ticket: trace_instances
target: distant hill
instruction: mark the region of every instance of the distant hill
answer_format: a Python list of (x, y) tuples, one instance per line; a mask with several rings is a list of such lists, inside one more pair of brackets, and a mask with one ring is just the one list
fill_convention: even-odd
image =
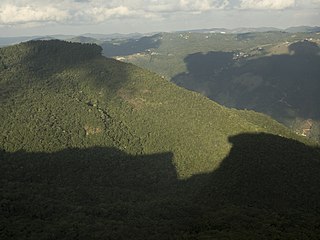
[(240, 33), (257, 32), (261, 32), (280, 31), (284, 31), (278, 28), (270, 27), (248, 28), (244, 27), (242, 28), (236, 28), (232, 29), (222, 28), (217, 28), (201, 29), (187, 30), (183, 31), (179, 31), (177, 32), (181, 32), (200, 33), (230, 33), (228, 34), (235, 33)]
[[(246, 28), (246, 27), (230, 29), (224, 28), (193, 29), (173, 32), (174, 33), (221, 33), (234, 34), (262, 32), (280, 32), (282, 31), (290, 33), (313, 33), (320, 32), (320, 27), (314, 26), (296, 26), (298, 27), (293, 27), (282, 29), (272, 27), (268, 27)], [(115, 41), (124, 40), (134, 39), (136, 40), (141, 38), (159, 34), (159, 32), (152, 33), (130, 33), (126, 34), (118, 33), (105, 34), (91, 33), (85, 33), (80, 35), (81, 37), (85, 37), (90, 39), (96, 39), (95, 43), (99, 44), (104, 41), (108, 41), (117, 40)], [(74, 38), (76, 42), (81, 42), (80, 39), (76, 39), (80, 36), (70, 35), (56, 34), (57, 35), (41, 36), (30, 36), (8, 37), (0, 37), (0, 47), (12, 45), (31, 40), (48, 40), (52, 39), (67, 40)], [(83, 41), (83, 43), (88, 43), (88, 41)]]
[[(123, 40), (119, 40), (115, 39), (111, 41), (107, 41), (101, 45), (103, 49), (103, 54), (108, 57), (127, 56), (127, 61), (165, 76), (171, 78), (176, 75), (187, 70), (184, 58), (191, 54), (201, 52), (205, 53), (211, 51), (240, 52), (252, 55), (260, 56), (267, 53), (269, 49), (280, 44), (290, 43), (312, 38), (319, 39), (319, 35), (315, 33), (290, 33), (278, 31), (260, 32), (246, 32), (229, 34), (219, 32), (223, 29), (218, 29), (217, 31), (207, 32), (185, 32), (161, 33), (151, 36), (147, 36), (139, 39)], [(256, 51), (259, 47), (263, 48), (266, 51)], [(145, 51), (149, 49), (149, 53)]]
[(272, 27), (264, 27), (252, 28), (248, 28), (242, 27), (244, 28), (238, 28), (232, 29), (231, 33), (240, 33), (257, 32), (261, 32), (259, 33), (268, 32), (276, 32), (283, 31), (283, 30), (278, 28)]
[(11, 45), (18, 44), (22, 42), (24, 42), (32, 40), (54, 40), (52, 39), (66, 40), (71, 38), (75, 36), (67, 35), (51, 35), (49, 36), (29, 36), (11, 37), (0, 37), (0, 47), (3, 47)]
[(181, 88), (155, 74), (132, 65), (101, 57), (102, 48), (94, 44), (69, 43), (56, 40), (46, 41), (33, 41), (0, 49), (0, 163), (0, 235), (1, 239), (197, 239), (205, 238), (258, 239), (289, 239), (300, 234), (309, 239), (317, 239), (320, 233), (318, 226), (320, 219), (320, 151), (318, 145), (293, 133), (283, 126), (265, 115), (246, 110), (242, 111), (226, 108), (197, 93)]
[[(250, 109), (267, 114), (289, 127), (298, 133), (315, 139), (320, 140), (320, 125), (318, 109), (319, 98), (317, 92), (319, 88), (318, 79), (320, 75), (318, 70), (320, 65), (318, 56), (320, 40), (320, 35), (316, 33), (292, 33), (276, 31), (268, 32), (252, 32), (232, 34), (218, 32), (194, 33), (190, 32), (180, 33), (164, 33), (153, 36), (156, 43), (148, 52), (144, 51), (119, 58), (123, 61), (132, 63), (144, 68), (151, 70), (188, 89), (199, 92), (223, 105), (240, 109)], [(124, 47), (120, 44), (117, 49), (118, 53), (135, 45), (129, 43)], [(107, 45), (102, 45), (106, 53), (109, 49)]]
[(157, 48), (160, 44), (161, 38), (160, 40), (159, 34), (155, 34), (157, 35), (149, 36), (145, 36), (138, 39), (129, 39), (121, 40), (123, 39), (118, 39), (111, 41), (106, 41), (99, 45), (101, 45), (103, 49), (103, 54), (108, 57), (117, 56), (124, 56), (138, 53), (142, 53), (147, 51), (151, 52), (151, 49)]
[(35, 41), (39, 41), (42, 40), (43, 41), (54, 40), (57, 38), (50, 36), (44, 36), (40, 37), (36, 37), (31, 40)]
[(22, 42), (31, 40), (37, 37), (29, 37), (25, 36), (27, 37), (1, 37), (0, 40), (0, 47), (2, 47), (10, 45), (17, 44)]
[(296, 27), (292, 27), (285, 29), (286, 32), (295, 33), (300, 32), (311, 33), (316, 32), (320, 32), (320, 27), (316, 26), (313, 27), (309, 26), (298, 26)]
[(68, 39), (66, 40), (71, 42), (86, 43), (93, 43), (98, 44), (102, 42), (97, 39), (90, 37), (80, 36), (76, 36), (78, 37), (74, 37), (70, 39)]
[(251, 33), (260, 32), (260, 33), (267, 32), (278, 32), (299, 33), (309, 33), (320, 32), (320, 27), (316, 26), (312, 27), (313, 26), (298, 26), (294, 27), (290, 27), (285, 29), (283, 29), (272, 27), (261, 27), (251, 28), (245, 27), (229, 29), (227, 28), (219, 28), (199, 29), (188, 30), (182, 31), (177, 31), (180, 32), (201, 33), (227, 33), (231, 34), (234, 33)]
[(86, 34), (82, 34), (82, 36), (93, 38), (100, 40), (104, 40), (119, 39), (136, 39), (140, 38), (144, 36), (144, 34), (140, 33), (130, 33), (126, 34), (116, 33), (106, 34), (102, 34), (84, 33)]

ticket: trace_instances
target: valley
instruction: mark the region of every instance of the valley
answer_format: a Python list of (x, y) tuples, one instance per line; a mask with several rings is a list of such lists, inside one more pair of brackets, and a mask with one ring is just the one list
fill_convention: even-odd
[[(318, 79), (320, 74), (319, 69), (320, 64), (319, 51), (320, 37), (319, 33), (259, 32), (232, 34), (208, 31), (203, 33), (199, 32), (167, 33), (155, 35), (149, 38), (149, 42), (155, 45), (143, 51), (135, 46), (140, 42), (135, 40), (135, 44), (125, 43), (138, 51), (133, 54), (124, 55), (121, 51), (117, 53), (106, 44), (102, 44), (105, 56), (112, 56), (121, 61), (129, 62), (157, 73), (180, 86), (200, 93), (225, 106), (240, 109), (248, 109), (267, 114), (290, 128), (297, 133), (319, 141), (320, 132), (319, 111), (318, 104), (320, 100), (317, 93), (320, 88)], [(307, 132), (304, 126), (310, 122), (312, 126)], [(117, 49), (125, 49), (129, 46), (123, 48), (121, 44), (116, 46)]]

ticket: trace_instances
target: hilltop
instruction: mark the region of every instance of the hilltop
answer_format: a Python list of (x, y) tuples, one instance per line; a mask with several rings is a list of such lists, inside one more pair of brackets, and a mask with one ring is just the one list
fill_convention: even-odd
[(197, 93), (181, 88), (153, 73), (132, 65), (101, 56), (102, 48), (94, 44), (69, 43), (56, 40), (46, 41), (33, 41), (0, 49), (0, 72), (1, 108), (0, 141), (1, 187), (0, 204), (1, 239), (116, 239), (189, 239), (211, 237), (241, 239), (256, 238), (263, 239), (268, 232), (268, 239), (289, 238), (298, 233), (315, 240), (320, 234), (318, 230), (320, 193), (319, 165), (320, 155), (318, 146), (313, 142), (294, 134), (281, 124), (262, 114), (246, 110), (241, 111), (224, 107)]

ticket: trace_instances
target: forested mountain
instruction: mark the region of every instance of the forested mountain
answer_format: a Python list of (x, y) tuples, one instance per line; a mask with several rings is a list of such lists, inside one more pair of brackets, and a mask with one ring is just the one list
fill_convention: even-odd
[[(239, 109), (248, 109), (264, 113), (291, 128), (296, 132), (307, 137), (320, 140), (319, 98), (320, 84), (319, 80), (320, 74), (320, 55), (319, 51), (320, 37), (319, 33), (298, 33), (276, 32), (223, 34), (214, 32), (200, 33), (191, 33), (180, 33), (160, 34), (150, 37), (156, 44), (146, 51), (126, 56), (121, 56), (120, 60), (133, 63), (139, 66), (156, 72), (168, 78), (178, 85), (199, 92), (222, 105)], [(113, 49), (108, 50), (108, 46), (104, 45), (104, 53), (112, 53)], [(129, 48), (120, 46), (118, 51)]]
[(320, 202), (320, 149), (314, 142), (299, 136), (265, 115), (246, 110), (241, 111), (224, 107), (199, 94), (179, 87), (155, 74), (132, 65), (103, 57), (101, 47), (93, 44), (68, 43), (56, 40), (46, 41), (33, 41), (0, 49), (0, 166), (0, 239), (7, 239), (250, 239), (315, 239), (319, 239)]

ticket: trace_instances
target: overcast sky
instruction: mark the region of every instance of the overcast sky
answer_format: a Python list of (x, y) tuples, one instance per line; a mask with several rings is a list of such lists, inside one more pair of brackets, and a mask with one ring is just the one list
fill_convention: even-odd
[(290, 26), (307, 25), (313, 26), (320, 25), (320, 0), (0, 0), (0, 37), (12, 36), (35, 35), (64, 34), (98, 33), (116, 33), (168, 31), (220, 27), (230, 28), (243, 27), (255, 27), (268, 26), (282, 28)]

